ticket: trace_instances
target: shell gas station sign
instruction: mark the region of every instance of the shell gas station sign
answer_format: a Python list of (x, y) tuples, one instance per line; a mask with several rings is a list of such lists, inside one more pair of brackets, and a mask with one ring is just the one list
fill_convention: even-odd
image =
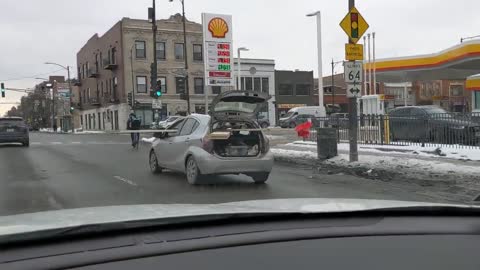
[(203, 30), (205, 57), (205, 77), (207, 86), (234, 86), (233, 69), (233, 57), (232, 34), (232, 16), (228, 15), (202, 13), (202, 18)]

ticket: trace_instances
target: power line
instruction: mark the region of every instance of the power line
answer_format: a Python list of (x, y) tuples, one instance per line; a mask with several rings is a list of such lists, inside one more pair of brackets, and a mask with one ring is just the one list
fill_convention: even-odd
[(47, 75), (58, 72), (64, 70), (63, 68), (57, 70), (45, 73), (33, 75), (31, 76), (20, 77), (7, 79), (3, 80), (1, 78), (0, 81), (4, 82), (20, 80), (25, 79), (35, 79), (37, 77)]

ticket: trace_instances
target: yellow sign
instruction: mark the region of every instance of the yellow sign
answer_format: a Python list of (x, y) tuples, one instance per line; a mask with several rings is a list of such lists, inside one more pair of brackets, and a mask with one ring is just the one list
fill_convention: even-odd
[(364, 60), (364, 56), (363, 51), (364, 53), (364, 48), (362, 44), (345, 44), (345, 59), (349, 61), (351, 61)]
[(367, 30), (369, 27), (368, 23), (365, 20), (359, 12), (354, 6), (341, 22), (340, 25), (341, 27), (349, 37), (352, 42), (356, 44), (358, 41), (363, 35)]

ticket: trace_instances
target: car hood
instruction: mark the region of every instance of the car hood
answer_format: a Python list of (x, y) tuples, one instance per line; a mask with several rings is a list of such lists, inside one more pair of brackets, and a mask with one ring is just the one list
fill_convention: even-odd
[(464, 208), (476, 208), (473, 206), (393, 201), (348, 199), (278, 199), (274, 200), (247, 201), (218, 204), (197, 204), (193, 205), (183, 204), (148, 205), (114, 206), (60, 210), (0, 217), (0, 243), (16, 237), (12, 236), (80, 227), (90, 225), (114, 224), (130, 222), (141, 222), (152, 221), (152, 224), (163, 225), (181, 222), (195, 221), (202, 216), (204, 221), (210, 217), (225, 215), (239, 215), (297, 213), (325, 213), (348, 212), (415, 207), (440, 207), (444, 206)]

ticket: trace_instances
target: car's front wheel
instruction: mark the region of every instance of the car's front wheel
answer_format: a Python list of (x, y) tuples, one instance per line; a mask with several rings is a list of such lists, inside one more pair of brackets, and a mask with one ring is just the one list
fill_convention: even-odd
[(199, 185), (202, 178), (202, 174), (201, 174), (197, 164), (196, 161), (193, 156), (189, 156), (186, 162), (186, 174), (188, 183), (192, 185)]
[(296, 128), (296, 124), (293, 122), (289, 124), (289, 127), (292, 128)]
[(270, 172), (261, 172), (259, 173), (253, 173), (249, 175), (253, 178), (253, 179), (256, 184), (263, 184), (268, 180)]
[(261, 126), (262, 129), (265, 129), (269, 127), (270, 126), (266, 123), (262, 123)]
[(162, 172), (163, 171), (161, 167), (158, 164), (158, 160), (154, 151), (152, 150), (151, 149), (149, 159), (149, 163), (150, 169), (153, 174), (158, 174)]

